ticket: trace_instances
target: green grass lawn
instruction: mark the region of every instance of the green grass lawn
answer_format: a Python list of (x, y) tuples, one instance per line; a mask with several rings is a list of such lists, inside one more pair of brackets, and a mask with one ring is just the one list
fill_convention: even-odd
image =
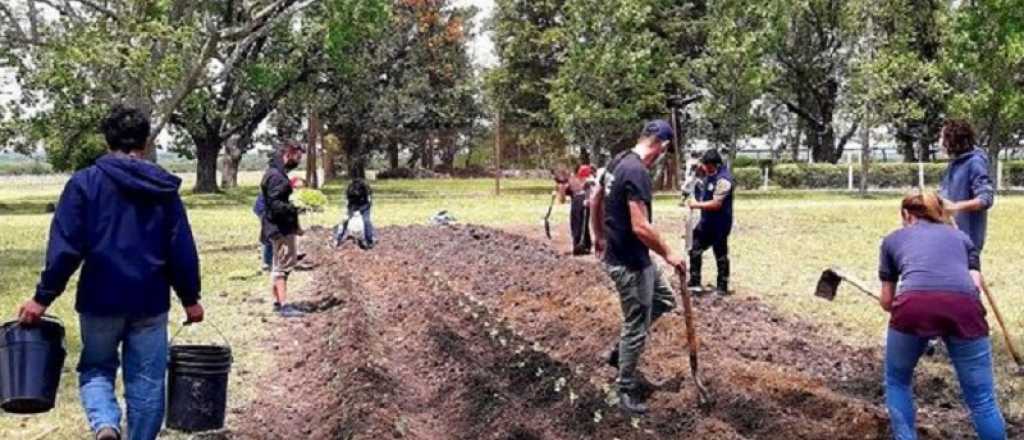
[[(834, 304), (815, 298), (811, 293), (822, 269), (836, 263), (872, 282), (875, 278), (878, 246), (883, 236), (899, 226), (898, 211), (899, 194), (875, 194), (865, 200), (841, 193), (788, 191), (765, 193), (740, 193), (736, 206), (737, 224), (731, 243), (735, 287), (743, 294), (762, 297), (786, 313), (828, 324), (839, 337), (856, 344), (881, 346), (887, 317), (870, 299), (851, 289), (843, 289)], [(215, 195), (185, 195), (190, 217), (199, 244), (203, 268), (204, 298), (209, 320), (224, 329), (237, 355), (231, 386), (231, 406), (240, 407), (257, 391), (247, 385), (269, 366), (270, 352), (261, 343), (275, 318), (259, 316), (270, 309), (266, 277), (260, 273), (256, 240), (259, 225), (250, 211), (260, 173), (242, 173), (242, 188)], [(539, 225), (550, 198), (550, 184), (540, 180), (504, 180), (502, 197), (494, 197), (492, 180), (376, 181), (374, 219), (376, 226), (422, 223), (439, 210), (448, 209), (462, 222), (492, 225)], [(32, 294), (41, 265), (50, 216), (44, 213), (47, 204), (55, 202), (66, 178), (58, 176), (0, 178), (0, 316), (14, 317), (17, 306)], [(1024, 323), (1024, 275), (1018, 267), (1024, 256), (1019, 237), (1024, 228), (1024, 196), (1003, 196), (992, 213), (987, 247), (983, 260), (989, 282), (1018, 344)], [(50, 311), (67, 322), (69, 351), (57, 409), (49, 414), (31, 417), (0, 416), (0, 438), (85, 438), (88, 433), (77, 395), (77, 379), (74, 370), (80, 348), (72, 286)], [(992, 318), (1004, 411), (1022, 416), (1021, 379), (1011, 380), (1004, 369), (1011, 362)], [(660, 194), (655, 206), (656, 222), (679, 247), (679, 229), (684, 213), (673, 194)], [(330, 184), (325, 190), (332, 202), (328, 211), (304, 217), (304, 225), (334, 225), (341, 216), (341, 184)], [(564, 228), (569, 210), (564, 205), (555, 210), (554, 221)], [(213, 331), (200, 325), (193, 338), (214, 338)], [(708, 256), (704, 278), (713, 279), (714, 264)], [(171, 320), (180, 323), (182, 312), (176, 306)], [(304, 279), (301, 275), (293, 285), (301, 285)], [(186, 176), (185, 189), (192, 185)]]

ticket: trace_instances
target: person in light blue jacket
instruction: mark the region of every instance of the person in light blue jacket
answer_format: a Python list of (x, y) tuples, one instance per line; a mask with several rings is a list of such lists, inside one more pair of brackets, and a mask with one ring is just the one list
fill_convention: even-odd
[(989, 175), (989, 159), (984, 150), (976, 146), (975, 133), (969, 122), (958, 120), (950, 120), (945, 123), (942, 132), (942, 145), (951, 159), (940, 186), (940, 194), (946, 201), (946, 209), (952, 212), (958, 228), (968, 235), (979, 252), (984, 248), (987, 225), (987, 211), (993, 206), (995, 197), (995, 187)]

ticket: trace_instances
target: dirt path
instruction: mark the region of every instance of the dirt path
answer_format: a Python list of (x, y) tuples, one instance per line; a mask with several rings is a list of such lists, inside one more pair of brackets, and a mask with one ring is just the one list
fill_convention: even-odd
[[(613, 370), (600, 358), (616, 339), (620, 319), (617, 301), (606, 277), (593, 259), (564, 257), (547, 243), (483, 227), (411, 227), (381, 229), (381, 245), (367, 253), (351, 247), (339, 251), (315, 246), (307, 250), (320, 267), (307, 296), (318, 314), (282, 323), (272, 344), (279, 360), (280, 374), (262, 379), (263, 396), (236, 423), (235, 438), (571, 439), (603, 438), (798, 439), (866, 439), (886, 437), (889, 426), (882, 402), (880, 351), (854, 348), (821, 336), (821, 329), (811, 324), (784, 319), (754, 299), (698, 299), (703, 372), (716, 403), (705, 411), (697, 410), (687, 363), (684, 326), (680, 314), (667, 314), (654, 329), (641, 369), (652, 383), (646, 389), (652, 411), (642, 419), (627, 419), (614, 407)], [(955, 380), (918, 376), (922, 439), (970, 439), (974, 435), (956, 397)]]

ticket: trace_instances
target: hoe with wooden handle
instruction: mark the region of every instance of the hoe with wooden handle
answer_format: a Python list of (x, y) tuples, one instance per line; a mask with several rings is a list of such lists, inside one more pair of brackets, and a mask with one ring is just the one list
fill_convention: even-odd
[[(836, 268), (829, 268), (822, 273), (815, 291), (815, 295), (831, 301), (836, 297), (839, 285), (844, 280), (872, 298), (879, 300), (878, 296), (865, 287), (862, 282)], [(1013, 374), (1017, 376), (1024, 376), (1024, 363), (1005, 325), (1001, 314), (988, 288), (987, 283), (983, 281), (981, 285), (981, 289), (987, 299), (991, 309), (1002, 332), (1008, 350), (1018, 369)]]
[(684, 311), (684, 316), (687, 335), (687, 344), (689, 352), (689, 363), (692, 377), (697, 390), (698, 398), (698, 406), (702, 408), (708, 408), (712, 403), (708, 390), (701, 381), (699, 373), (698, 356), (698, 345), (690, 293), (686, 287), (686, 275), (681, 269), (675, 268), (681, 284), (681, 293)]

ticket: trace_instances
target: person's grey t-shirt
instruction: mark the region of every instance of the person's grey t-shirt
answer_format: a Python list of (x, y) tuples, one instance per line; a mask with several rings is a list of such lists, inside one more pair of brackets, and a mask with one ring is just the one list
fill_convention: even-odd
[(951, 226), (922, 220), (913, 225), (898, 230), (885, 237), (881, 246), (879, 273), (880, 280), (886, 282), (898, 282), (898, 294), (911, 291), (930, 292), (949, 292), (978, 295), (977, 289), (968, 271), (980, 268), (979, 254), (969, 237), (961, 231)]

